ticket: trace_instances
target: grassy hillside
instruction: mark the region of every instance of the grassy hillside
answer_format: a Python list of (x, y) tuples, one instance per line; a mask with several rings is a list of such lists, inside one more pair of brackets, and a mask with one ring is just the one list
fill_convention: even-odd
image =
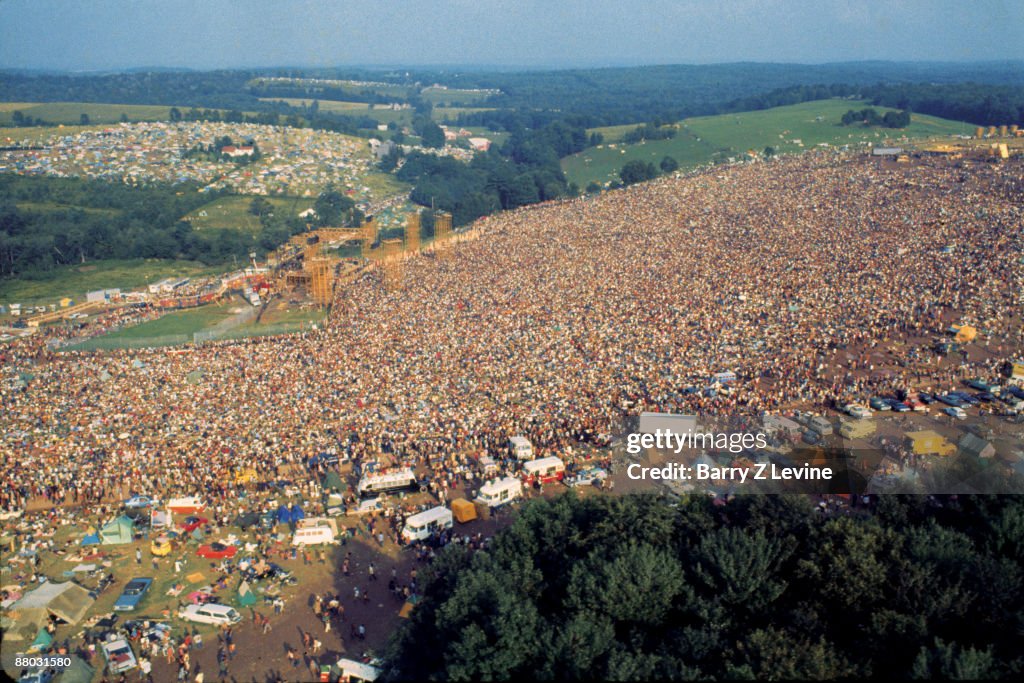
[[(631, 125), (593, 129), (605, 136), (605, 144), (562, 159), (562, 166), (569, 179), (582, 187), (593, 181), (601, 183), (616, 179), (619, 170), (627, 161), (640, 160), (658, 163), (664, 156), (673, 156), (683, 168), (739, 157), (750, 149), (760, 152), (769, 145), (780, 153), (799, 152), (823, 143), (830, 145), (849, 145), (878, 144), (885, 141), (973, 133), (974, 127), (968, 124), (915, 114), (909, 127), (901, 130), (839, 126), (840, 117), (849, 109), (863, 109), (868, 103), (845, 100), (822, 100), (772, 109), (715, 116), (688, 118), (679, 123), (677, 136), (672, 139), (625, 145), (619, 142), (624, 134), (637, 126)], [(880, 115), (891, 110), (878, 106)]]
[[(228, 196), (216, 199), (200, 207), (184, 217), (197, 231), (218, 229), (237, 230), (254, 233), (259, 232), (261, 225), (258, 217), (248, 211), (254, 197), (248, 196)], [(312, 206), (315, 198), (283, 197), (263, 197), (275, 207), (290, 214), (297, 214)]]
[(89, 117), (89, 122), (95, 124), (120, 122), (122, 114), (130, 121), (149, 121), (168, 120), (170, 116), (170, 107), (157, 105), (137, 105), (66, 102), (44, 103), (15, 103), (5, 102), (0, 105), (0, 125), (10, 125), (14, 111), (20, 111), (26, 116), (30, 116), (34, 119), (41, 119), (54, 124), (79, 124), (83, 113)]
[(82, 301), (86, 292), (104, 288), (117, 288), (129, 290), (169, 277), (195, 277), (220, 273), (225, 270), (226, 266), (209, 266), (197, 262), (174, 260), (139, 259), (135, 260), (114, 260), (96, 261), (76, 266), (69, 266), (57, 269), (44, 279), (0, 279), (0, 303), (41, 304), (55, 303), (62, 297), (67, 296)]

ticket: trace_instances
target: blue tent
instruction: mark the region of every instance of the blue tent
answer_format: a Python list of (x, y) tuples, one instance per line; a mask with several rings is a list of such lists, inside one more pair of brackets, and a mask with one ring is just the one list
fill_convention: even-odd
[(291, 519), (292, 523), (298, 522), (300, 520), (304, 519), (305, 515), (303, 510), (299, 504), (297, 503), (292, 505), (291, 512)]
[(292, 518), (291, 513), (288, 507), (284, 505), (280, 505), (277, 511), (277, 519), (279, 523), (284, 524), (289, 524), (292, 522)]
[(98, 533), (93, 533), (85, 535), (81, 542), (82, 545), (99, 545), (101, 542)]

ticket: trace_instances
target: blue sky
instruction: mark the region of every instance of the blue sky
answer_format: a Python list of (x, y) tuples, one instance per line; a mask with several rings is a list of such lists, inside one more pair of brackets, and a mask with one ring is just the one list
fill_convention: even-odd
[(0, 0), (0, 68), (35, 68), (97, 70), (151, 66), (209, 68), (288, 65), (301, 66), (462, 64), (467, 65), (558, 66), (774, 61), (813, 63), (875, 59), (915, 61), (965, 61), (1024, 59), (1024, 0), (864, 0), (844, 2), (826, 0), (375, 0)]

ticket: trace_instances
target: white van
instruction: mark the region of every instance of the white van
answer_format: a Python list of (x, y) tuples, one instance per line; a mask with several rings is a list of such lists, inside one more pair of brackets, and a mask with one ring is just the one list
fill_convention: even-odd
[(216, 625), (228, 625), (237, 623), (241, 621), (241, 617), (235, 609), (225, 605), (215, 604), (207, 604), (201, 605), (191, 604), (178, 611), (178, 617), (187, 621)]
[(497, 473), (498, 467), (493, 458), (486, 456), (481, 456), (478, 462), (484, 476), (492, 476)]
[(532, 445), (526, 437), (522, 436), (515, 436), (510, 438), (509, 447), (514, 457), (521, 461), (529, 460), (533, 460), (533, 452)]
[(520, 481), (512, 477), (507, 477), (502, 479), (486, 482), (480, 489), (475, 501), (492, 508), (504, 505), (522, 497), (522, 485)]
[(365, 475), (360, 481), (357, 487), (357, 491), (361, 497), (376, 497), (382, 493), (403, 490), (418, 490), (418, 484), (414, 472), (410, 469), (404, 469), (393, 472), (380, 474)]
[(523, 464), (523, 469), (522, 476), (524, 483), (529, 485), (539, 481), (542, 483), (552, 483), (564, 479), (565, 466), (562, 460), (556, 456), (547, 457), (529, 461)]
[(403, 539), (407, 542), (429, 538), (433, 534), (445, 529), (450, 529), (453, 525), (453, 516), (451, 510), (443, 506), (438, 506), (407, 518), (402, 534)]
[(323, 518), (308, 518), (299, 521), (298, 526), (294, 534), (292, 544), (296, 546), (307, 545), (328, 544), (336, 542), (337, 528), (334, 520)]
[(833, 428), (831, 422), (826, 418), (818, 416), (815, 416), (808, 419), (807, 426), (814, 431), (823, 436), (831, 435), (833, 432)]

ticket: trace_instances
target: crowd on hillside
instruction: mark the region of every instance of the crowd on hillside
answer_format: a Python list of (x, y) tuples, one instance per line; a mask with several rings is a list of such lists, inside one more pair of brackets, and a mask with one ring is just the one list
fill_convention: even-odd
[[(4, 435), (0, 508), (22, 508), (30, 498), (89, 505), (130, 492), (203, 496), (227, 510), (236, 504), (234, 473), (250, 467), (262, 481), (305, 470), (309, 457), (333, 451), (357, 464), (410, 465), (429, 473), (438, 496), (475, 478), (471, 464), (482, 455), (505, 458), (509, 436), (526, 435), (539, 457), (554, 454), (570, 461), (614, 429), (621, 417), (651, 410), (718, 415), (767, 411), (855, 398), (911, 378), (879, 375), (872, 368), (876, 352), (901, 340), (928, 337), (955, 321), (978, 325), (995, 359), (1022, 352), (1021, 293), (1024, 282), (1024, 182), (1019, 164), (980, 164), (965, 171), (940, 160), (899, 167), (868, 159), (813, 155), (662, 180), (593, 198), (581, 198), (486, 218), (476, 228), (480, 236), (441, 253), (420, 255), (404, 263), (401, 283), (385, 285), (376, 271), (339, 290), (328, 325), (314, 332), (180, 348), (88, 353), (48, 351), (41, 339), (21, 340), (0, 349)], [(725, 370), (738, 374), (732, 392), (686, 390)], [(927, 357), (915, 369), (921, 382), (950, 383), (949, 369), (929, 374)], [(992, 374), (992, 359), (965, 360), (973, 374)]]

